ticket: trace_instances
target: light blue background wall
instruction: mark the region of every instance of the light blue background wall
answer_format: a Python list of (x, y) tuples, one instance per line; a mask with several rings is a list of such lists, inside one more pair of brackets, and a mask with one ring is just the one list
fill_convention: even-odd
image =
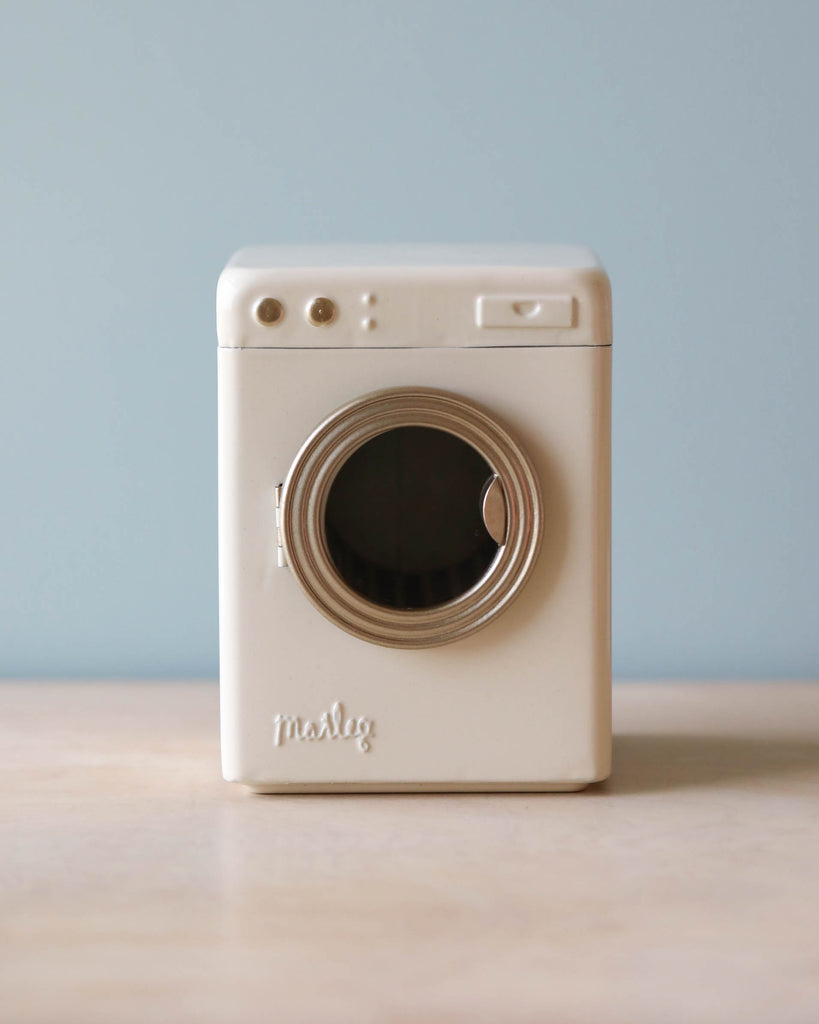
[(2, 369), (0, 373), (0, 675), (210, 676), (217, 669), (214, 283), (230, 251), (251, 241), (586, 241), (601, 251), (614, 281), (616, 325), (614, 593), (616, 672), (628, 676), (802, 676), (819, 674), (819, 414), (819, 311), (817, 307), (819, 4), (566, 2), (166, 3), (4, 3), (0, 31)]

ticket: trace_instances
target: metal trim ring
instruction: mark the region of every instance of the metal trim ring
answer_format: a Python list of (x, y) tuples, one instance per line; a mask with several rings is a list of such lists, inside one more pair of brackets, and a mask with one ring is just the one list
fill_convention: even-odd
[[(294, 459), (282, 489), (280, 514), (281, 540), (290, 569), (309, 599), (329, 620), (356, 637), (375, 644), (397, 648), (425, 648), (449, 643), (477, 631), (501, 613), (522, 589), (536, 561), (542, 534), (543, 512), (540, 485), (530, 460), (507, 432), (483, 407), (457, 394), (425, 387), (398, 387), (369, 393), (340, 407), (315, 428)], [(338, 471), (351, 454), (374, 437), (389, 430), (408, 426), (424, 426), (444, 430), (474, 446), (500, 480), (507, 505), (507, 537), (486, 573), (472, 588), (446, 603), (421, 609), (396, 609), (375, 604), (354, 591), (341, 577), (329, 553), (324, 524), (327, 497)]]

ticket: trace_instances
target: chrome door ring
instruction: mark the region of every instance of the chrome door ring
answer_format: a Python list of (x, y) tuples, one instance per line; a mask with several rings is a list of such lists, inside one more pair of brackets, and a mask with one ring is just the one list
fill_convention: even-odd
[[(425, 648), (449, 643), (477, 631), (500, 614), (521, 591), (536, 561), (543, 528), (542, 499), (538, 480), (528, 457), (495, 418), (475, 402), (453, 393), (425, 387), (398, 387), (369, 393), (338, 408), (314, 429), (294, 459), (283, 486), (280, 511), (281, 540), (286, 560), (307, 597), (329, 620), (356, 637), (372, 643), (395, 648)], [(408, 426), (429, 427), (449, 432), (474, 447), (496, 475), (506, 502), (506, 538), (485, 575), (471, 588), (448, 602), (430, 607), (408, 609), (380, 606), (357, 593), (342, 579), (329, 552), (324, 522), (327, 497), (340, 467), (361, 446), (385, 431)]]

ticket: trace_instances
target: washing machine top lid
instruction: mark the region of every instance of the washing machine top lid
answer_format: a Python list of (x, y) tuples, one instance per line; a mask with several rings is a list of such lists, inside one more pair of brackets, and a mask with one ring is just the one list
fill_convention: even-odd
[(550, 245), (300, 245), (296, 246), (259, 246), (242, 249), (231, 258), (220, 277), (217, 290), (217, 330), (220, 347), (291, 349), (330, 348), (570, 347), (611, 345), (611, 304), (608, 278), (593, 250), (580, 246)]

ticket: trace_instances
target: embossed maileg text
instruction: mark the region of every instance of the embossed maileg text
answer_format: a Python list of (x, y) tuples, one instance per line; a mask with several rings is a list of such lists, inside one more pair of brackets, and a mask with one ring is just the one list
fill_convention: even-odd
[(276, 714), (273, 719), (273, 744), (278, 747), (290, 741), (353, 740), (358, 750), (363, 753), (370, 752), (375, 734), (375, 723), (373, 719), (365, 717), (346, 717), (344, 707), (340, 701), (335, 701), (330, 710), (322, 713), (316, 721), (286, 714)]

